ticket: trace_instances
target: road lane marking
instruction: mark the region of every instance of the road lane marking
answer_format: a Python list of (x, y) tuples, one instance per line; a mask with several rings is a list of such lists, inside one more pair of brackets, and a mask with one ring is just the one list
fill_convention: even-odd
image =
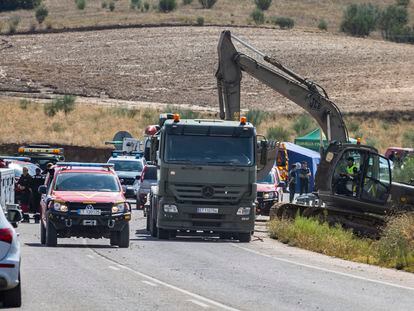
[[(176, 286), (157, 279), (153, 277), (140, 272), (128, 267), (129, 266), (122, 265), (115, 261), (98, 252), (94, 249), (90, 247), (90, 250), (103, 259), (113, 264), (124, 267), (122, 268), (131, 272), (156, 284), (165, 286), (166, 287), (197, 299), (209, 304), (210, 305), (218, 307), (225, 310), (234, 311), (241, 311), (241, 310), (221, 303), (200, 295), (181, 288)], [(87, 245), (85, 240), (83, 240), (83, 244)]]
[(144, 280), (141, 282), (151, 286), (155, 287), (159, 286), (158, 285), (149, 281)]
[(335, 274), (347, 277), (353, 278), (370, 282), (388, 286), (414, 291), (414, 288), (412, 287), (405, 286), (387, 282), (382, 281), (368, 278), (361, 276), (351, 274), (328, 269), (316, 266), (301, 263), (287, 259), (276, 257), (266, 254), (247, 248), (231, 243), (232, 246), (261, 256), (273, 259), (279, 261), (295, 265), (326, 272)]
[(92, 259), (94, 259), (94, 256), (87, 254), (89, 255), (85, 255), (89, 258)]
[(113, 270), (118, 271), (121, 269), (113, 266), (109, 266), (107, 267)]
[(209, 306), (208, 305), (198, 301), (196, 300), (191, 299), (187, 300), (187, 301), (197, 305), (205, 309), (209, 308)]

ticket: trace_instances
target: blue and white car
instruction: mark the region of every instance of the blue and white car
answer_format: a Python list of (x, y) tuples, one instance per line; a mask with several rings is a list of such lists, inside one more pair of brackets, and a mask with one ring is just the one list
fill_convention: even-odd
[(20, 249), (20, 245), (17, 234), (11, 223), (16, 223), (22, 219), (21, 211), (17, 210), (9, 210), (7, 219), (3, 210), (3, 209), (0, 205), (0, 303), (1, 301), (4, 307), (21, 307), (21, 293), (20, 270), (21, 257)]

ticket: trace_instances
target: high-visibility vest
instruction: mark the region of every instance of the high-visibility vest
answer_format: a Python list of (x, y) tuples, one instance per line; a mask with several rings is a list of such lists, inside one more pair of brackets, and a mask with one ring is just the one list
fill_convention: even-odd
[(354, 169), (357, 169), (357, 167), (354, 163), (351, 167), (347, 167), (346, 169), (348, 174), (354, 174)]

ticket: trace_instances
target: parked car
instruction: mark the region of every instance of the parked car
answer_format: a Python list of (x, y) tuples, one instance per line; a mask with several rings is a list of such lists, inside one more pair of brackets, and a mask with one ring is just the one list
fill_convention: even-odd
[(256, 215), (269, 215), (270, 209), (274, 204), (283, 200), (283, 194), (284, 182), (282, 182), (277, 168), (275, 166), (263, 180), (257, 180), (257, 199), (258, 203), (256, 209)]
[(139, 155), (135, 156), (127, 155), (117, 156), (113, 155), (108, 161), (108, 163), (114, 164), (114, 169), (120, 180), (121, 184), (125, 186), (126, 190), (125, 194), (126, 198), (136, 198), (137, 194), (137, 185), (141, 176), (142, 171), (145, 164), (145, 161), (143, 157)]
[[(110, 238), (110, 245), (117, 245), (122, 248), (129, 248), (129, 222), (131, 218), (130, 204), (126, 200), (123, 189), (117, 176), (113, 169), (113, 164), (58, 162), (54, 168), (54, 174), (49, 186), (40, 186), (38, 191), (42, 194), (41, 205), (41, 243), (50, 246), (56, 246), (59, 238), (79, 237), (90, 238)], [(48, 174), (46, 183), (49, 184), (50, 174)]]
[(20, 244), (16, 232), (12, 225), (12, 224), (16, 224), (22, 219), (22, 215), (19, 210), (11, 210), (7, 212), (7, 219), (3, 209), (0, 205), (0, 300), (3, 304), (3, 307), (21, 307), (21, 292), (20, 269), (21, 258), (20, 257)]
[(137, 201), (136, 200), (137, 209), (142, 208), (144, 208), (144, 205), (147, 199), (147, 196), (150, 191), (151, 187), (152, 186), (156, 186), (157, 184), (157, 167), (153, 165), (146, 165), (143, 170), (141, 175), (140, 182), (138, 186)]

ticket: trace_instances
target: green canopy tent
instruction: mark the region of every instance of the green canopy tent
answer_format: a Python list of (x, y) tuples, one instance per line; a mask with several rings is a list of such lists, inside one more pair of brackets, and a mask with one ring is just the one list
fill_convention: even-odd
[[(311, 132), (301, 137), (297, 137), (294, 142), (296, 144), (303, 147), (319, 152), (320, 148), (321, 135), (322, 135), (323, 147), (327, 147), (328, 143), (324, 134), (322, 133), (320, 128), (317, 128)], [(351, 143), (355, 143), (358, 141), (355, 139), (350, 137), (349, 142)]]

